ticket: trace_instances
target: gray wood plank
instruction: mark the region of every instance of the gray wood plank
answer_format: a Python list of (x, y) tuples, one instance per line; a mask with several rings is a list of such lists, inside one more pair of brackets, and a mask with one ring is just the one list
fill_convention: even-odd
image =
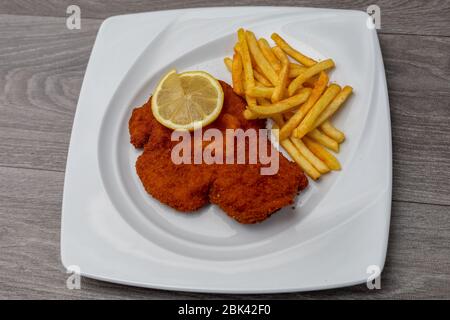
[(88, 59), (101, 21), (84, 19), (82, 30), (67, 30), (64, 18), (40, 18), (3, 15), (0, 19), (0, 135), (3, 139), (0, 148), (0, 165), (64, 171), (71, 129), (77, 101)]
[(0, 187), (0, 248), (1, 252), (0, 267), (0, 298), (33, 299), (113, 298), (136, 299), (175, 298), (247, 298), (294, 299), (334, 298), (339, 299), (362, 298), (372, 299), (383, 298), (448, 298), (450, 294), (450, 250), (448, 246), (450, 239), (450, 219), (448, 219), (449, 207), (401, 202), (394, 202), (393, 207), (387, 262), (381, 281), (382, 289), (378, 291), (370, 291), (363, 285), (340, 289), (317, 292), (268, 295), (238, 295), (204, 294), (143, 289), (112, 284), (83, 278), (81, 284), (81, 290), (68, 290), (64, 284), (67, 277), (60, 261), (59, 250), (61, 200), (63, 187), (64, 173), (38, 170), (7, 168), (0, 167), (0, 176), (2, 180)]
[(415, 201), (440, 204), (450, 204), (450, 183), (448, 177), (448, 173), (450, 169), (450, 109), (448, 101), (450, 97), (450, 69), (444, 66), (450, 66), (450, 57), (446, 52), (450, 52), (450, 43), (449, 38), (437, 37), (381, 35), (380, 39), (386, 71), (390, 98), (393, 146), (394, 180), (394, 199), (409, 201)]
[[(64, 171), (71, 128), (81, 83), (100, 20), (86, 20), (81, 31), (70, 31), (64, 28), (64, 18), (7, 16), (0, 16), (0, 137), (0, 165), (48, 170)], [(450, 205), (450, 147), (450, 110), (448, 106), (450, 91), (450, 69), (444, 66), (450, 65), (450, 38), (443, 37), (396, 35), (380, 35), (389, 86), (391, 107), (394, 155), (394, 200)], [(416, 46), (419, 40), (422, 47)]]
[[(213, 1), (201, 0), (178, 0), (128, 1), (112, 0), (108, 1), (80, 0), (75, 2), (81, 8), (82, 17), (103, 19), (113, 15), (160, 10), (197, 7), (219, 6), (260, 5), (292, 6), (349, 9), (365, 11), (369, 5), (376, 4), (381, 8), (382, 22), (381, 32), (386, 33), (418, 34), (450, 36), (450, 2), (445, 0), (421, 1), (423, 0), (404, 1), (380, 0), (376, 1), (368, 0), (345, 0), (341, 1), (323, 0), (314, 1), (302, 0), (242, 0), (238, 1), (220, 0)], [(50, 0), (38, 3), (33, 0), (12, 0), (0, 2), (0, 13), (8, 14), (50, 16), (66, 16), (66, 7), (74, 2), (69, 0)]]

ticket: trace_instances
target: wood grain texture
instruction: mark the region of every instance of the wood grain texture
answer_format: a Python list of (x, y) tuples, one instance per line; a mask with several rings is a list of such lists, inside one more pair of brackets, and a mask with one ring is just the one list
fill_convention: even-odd
[(447, 174), (450, 170), (450, 110), (449, 106), (450, 92), (450, 56), (445, 52), (450, 52), (450, 39), (442, 37), (431, 37), (404, 35), (381, 35), (380, 39), (387, 76), (391, 111), (393, 150), (394, 178), (394, 192), (393, 199), (408, 201), (450, 205), (450, 182)]
[[(327, 298), (343, 299), (358, 298), (450, 298), (450, 292), (450, 181), (450, 108), (448, 103), (450, 96), (450, 26), (447, 1), (402, 1), (398, 2), (378, 1), (382, 9), (383, 29), (380, 38), (388, 80), (392, 121), (394, 176), (392, 219), (386, 268), (382, 276), (382, 291), (369, 291), (364, 285), (320, 292), (271, 295), (222, 295), (185, 293), (127, 287), (88, 279), (82, 279), (82, 290), (72, 291), (65, 288), (66, 275), (60, 262), (59, 251), (60, 216), (65, 164), (72, 123), (81, 84), (97, 30), (103, 20), (85, 18), (89, 16), (101, 18), (120, 13), (205, 5), (205, 1), (157, 1), (151, 2), (137, 1), (125, 4), (113, 0), (107, 7), (87, 0), (78, 1), (82, 8), (83, 26), (80, 31), (70, 31), (65, 28), (65, 4), (51, 0), (43, 4), (28, 0), (0, 2), (0, 13), (43, 15), (48, 17), (0, 15), (0, 138), (0, 294), (0, 298), (133, 298), (137, 299), (180, 298), (299, 298), (304, 299)], [(329, 1), (317, 1), (314, 6), (364, 9), (370, 1), (345, 1), (334, 4)], [(306, 1), (280, 1), (278, 5), (302, 4)], [(426, 20), (416, 25), (410, 22), (415, 19)], [(441, 35), (437, 36), (418, 36), (417, 34)], [(388, 33), (411, 33), (415, 35)]]
[(82, 30), (68, 30), (65, 26), (65, 18), (42, 18), (11, 16), (0, 16), (0, 131), (1, 141), (0, 152), (0, 165), (63, 171), (65, 167), (66, 157), (74, 113), (84, 74), (92, 47), (101, 21), (84, 19)]
[(20, 15), (54, 16), (58, 17), (66, 16), (66, 8), (71, 4), (77, 4), (81, 9), (82, 17), (89, 18), (98, 18), (102, 19), (119, 14), (171, 9), (220, 6), (235, 6), (250, 5), (262, 6), (266, 5), (351, 9), (365, 11), (369, 5), (376, 4), (381, 8), (382, 22), (381, 33), (393, 33), (450, 36), (450, 26), (448, 22), (450, 14), (450, 2), (446, 0), (434, 0), (430, 1), (416, 0), (380, 0), (376, 1), (368, 0), (343, 0), (339, 1), (325, 0), (279, 0), (275, 1), (271, 0), (217, 0), (213, 1), (203, 0), (153, 0), (149, 1), (141, 0), (130, 1), (112, 0), (105, 1), (81, 0), (74, 2), (70, 0), (49, 0), (45, 1), (31, 0), (11, 0), (0, 2), (0, 13)]
[(67, 276), (60, 262), (59, 247), (60, 215), (64, 173), (30, 169), (0, 168), (1, 183), (0, 188), (0, 248), (1, 252), (0, 267), (0, 298), (39, 298), (54, 299), (93, 298), (106, 299), (130, 298), (137, 299), (175, 298), (234, 298), (238, 299), (253, 298), (284, 299), (297, 298), (305, 299), (324, 298), (346, 299), (355, 298), (375, 299), (380, 298), (448, 298), (450, 294), (450, 251), (448, 245), (450, 241), (450, 221), (448, 217), (449, 208), (445, 206), (430, 205), (394, 202), (392, 213), (392, 222), (387, 262), (381, 281), (382, 289), (375, 291), (368, 290), (365, 285), (319, 292), (263, 295), (234, 295), (175, 292), (128, 287), (82, 278), (81, 290), (68, 290), (65, 285)]

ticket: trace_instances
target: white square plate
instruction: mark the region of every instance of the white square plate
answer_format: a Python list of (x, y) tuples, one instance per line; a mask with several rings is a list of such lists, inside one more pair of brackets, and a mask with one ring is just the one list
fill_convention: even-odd
[[(240, 7), (176, 10), (120, 16), (107, 19), (100, 28), (88, 65), (80, 95), (74, 122), (66, 171), (62, 214), (61, 255), (64, 266), (78, 265), (83, 276), (119, 283), (155, 288), (192, 291), (240, 293), (259, 293), (313, 290), (345, 286), (365, 282), (368, 277), (367, 268), (372, 265), (383, 267), (386, 253), (390, 216), (392, 177), (392, 164), (389, 107), (383, 63), (376, 32), (366, 26), (368, 16), (364, 12), (336, 10), (274, 7)], [(346, 132), (347, 138), (338, 156), (344, 170), (329, 174), (309, 186), (298, 198), (295, 208), (287, 207), (262, 223), (254, 225), (241, 225), (211, 205), (191, 215), (181, 214), (150, 197), (143, 188), (135, 172), (134, 163), (140, 152), (130, 145), (127, 123), (132, 109), (140, 105), (149, 97), (159, 77), (171, 67), (182, 70), (206, 70), (218, 78), (230, 82), (230, 76), (223, 63), (223, 57), (231, 55), (238, 27), (247, 28), (269, 39), (272, 32), (278, 32), (297, 48), (316, 59), (333, 58), (337, 66), (331, 74), (331, 81), (352, 85), (355, 93), (334, 121)]]

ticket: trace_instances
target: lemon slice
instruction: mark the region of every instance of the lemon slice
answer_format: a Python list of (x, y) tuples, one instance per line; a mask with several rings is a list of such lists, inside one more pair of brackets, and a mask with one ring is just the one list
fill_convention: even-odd
[(175, 129), (193, 130), (202, 126), (206, 126), (215, 120), (219, 115), (222, 109), (224, 97), (223, 91), (219, 82), (208, 73), (200, 71), (193, 71), (177, 74), (175, 70), (171, 70), (162, 78), (157, 86), (152, 99), (152, 111), (157, 121), (168, 128)]

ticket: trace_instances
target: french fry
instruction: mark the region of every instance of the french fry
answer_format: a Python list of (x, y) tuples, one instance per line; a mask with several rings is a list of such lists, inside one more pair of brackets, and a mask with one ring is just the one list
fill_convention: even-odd
[[(299, 64), (290, 62), (289, 65), (289, 78), (295, 78), (308, 69), (307, 67), (300, 65)], [(275, 55), (276, 48), (280, 48), (277, 46), (273, 47), (271, 49), (274, 55)]]
[[(288, 83), (288, 88), (292, 81), (302, 73), (305, 72), (299, 69), (295, 70), (290, 69)], [(317, 75), (310, 78), (303, 83), (303, 87), (308, 87), (313, 88), (318, 79), (318, 75)]]
[(289, 66), (288, 64), (284, 64), (281, 69), (280, 74), (279, 82), (275, 89), (271, 98), (272, 103), (274, 103), (278, 102), (283, 99), (286, 95), (286, 91), (287, 91), (286, 87), (287, 83), (289, 70)]
[(273, 87), (265, 87), (259, 86), (255, 86), (247, 90), (247, 94), (253, 97), (258, 98), (266, 98), (270, 99), (272, 97), (275, 90)]
[(351, 86), (345, 86), (342, 90), (333, 100), (325, 110), (321, 113), (313, 127), (314, 128), (318, 127), (321, 124), (328, 119), (336, 112), (352, 93), (353, 89)]
[(334, 140), (328, 136), (317, 129), (313, 130), (306, 135), (310, 138), (311, 138), (317, 142), (330, 149), (338, 153), (339, 151), (339, 144)]
[(293, 159), (302, 169), (308, 176), (314, 180), (317, 180), (321, 175), (319, 171), (304, 157), (302, 155), (295, 146), (290, 140), (284, 140), (280, 142), (280, 143)]
[(263, 116), (257, 114), (248, 109), (248, 105), (253, 104), (251, 105), (256, 105), (256, 99), (247, 95), (245, 97), (247, 103), (247, 107), (245, 111), (244, 109), (243, 115), (245, 119), (250, 120), (259, 119), (263, 119)]
[[(245, 119), (249, 120), (260, 119), (266, 119), (266, 116), (263, 116), (250, 111), (251, 110), (246, 109), (243, 114)], [(255, 98), (258, 105), (269, 105), (271, 104), (269, 100), (268, 99), (259, 97), (260, 98)]]
[[(244, 116), (247, 120), (260, 119), (267, 119), (267, 115), (260, 115), (253, 112), (252, 112), (248, 109), (244, 111)], [(282, 116), (286, 114), (275, 114), (270, 117), (274, 122), (278, 124), (279, 128), (283, 126), (285, 122)], [(257, 97), (256, 100), (258, 105), (265, 106), (271, 105), (271, 101), (265, 98)]]
[[(317, 180), (321, 175), (319, 171), (306, 159), (289, 139), (279, 141), (280, 144), (297, 164), (301, 167), (304, 172), (314, 180)], [(272, 131), (275, 136), (278, 137), (278, 129), (277, 131), (278, 125), (274, 125), (273, 129), (276, 129)]]
[[(241, 53), (241, 47), (239, 41), (235, 44), (234, 48), (235, 52)], [(257, 66), (253, 56), (252, 56), (250, 52), (250, 58), (253, 69), (254, 69), (254, 71)], [(247, 43), (247, 48), (248, 46), (248, 41)]]
[(249, 107), (249, 105), (255, 106), (257, 105), (256, 100), (256, 98), (251, 96), (247, 94), (245, 96), (246, 101)]
[(253, 112), (252, 113), (249, 109), (245, 109), (247, 110), (244, 110), (243, 115), (246, 120), (264, 119), (265, 119), (265, 117), (257, 114)]
[(301, 139), (293, 138), (295, 137), (290, 137), (290, 139), (295, 146), (304, 157), (322, 174), (326, 173), (330, 171), (330, 168), (320, 159), (313, 153), (311, 152)]
[(272, 86), (268, 86), (270, 87), (265, 86), (264, 84), (260, 82), (255, 78), (255, 86), (263, 87), (268, 88), (274, 89), (274, 87)]
[[(288, 83), (288, 87), (293, 80), (302, 73), (305, 72), (299, 69), (295, 70), (290, 69)], [(303, 83), (303, 87), (308, 87), (313, 88), (318, 79), (318, 75), (317, 75), (310, 78)]]
[(318, 143), (307, 137), (303, 137), (302, 140), (311, 152), (312, 152), (320, 159), (332, 170), (341, 170), (341, 166), (339, 162), (334, 156)]
[(224, 59), (224, 63), (226, 66), (228, 71), (232, 72), (232, 64), (233, 62), (231, 58), (227, 57), (225, 58)]
[(275, 49), (274, 47), (274, 52), (277, 57), (281, 63), (282, 65), (281, 70), (279, 74), (279, 81), (273, 92), (273, 94), (271, 98), (272, 103), (274, 103), (278, 102), (283, 99), (285, 95), (288, 78), (290, 65), (288, 59), (286, 55), (280, 48), (276, 47)]
[(316, 64), (316, 61), (304, 55), (290, 46), (287, 42), (276, 33), (272, 33), (271, 37), (279, 47), (291, 57), (305, 66), (310, 67)]
[[(277, 114), (275, 115), (274, 115), (270, 118), (273, 120), (274, 124), (272, 125), (272, 129), (277, 129), (278, 131), (280, 127), (284, 125), (284, 120), (282, 114)], [(262, 105), (270, 105), (270, 101), (268, 99), (262, 98), (258, 98), (258, 103), (260, 103)], [(277, 139), (279, 138), (278, 135), (276, 135)]]
[(306, 115), (298, 127), (294, 130), (293, 135), (298, 138), (301, 138), (309, 132), (310, 132), (319, 116), (322, 112), (331, 102), (337, 95), (341, 89), (339, 85), (335, 84), (331, 84)]
[[(246, 110), (249, 115), (250, 113), (252, 117), (259, 117), (259, 115), (253, 114), (255, 113), (250, 110), (250, 106), (255, 106), (257, 105), (256, 100), (256, 98), (252, 97), (247, 94), (246, 93), (245, 97), (247, 104), (247, 110)], [(245, 112), (244, 115), (245, 117)]]
[[(273, 85), (262, 73), (260, 68), (257, 65), (252, 55), (250, 55), (250, 59), (252, 64), (253, 70), (253, 75), (255, 80), (257, 80), (267, 87), (272, 87)], [(237, 43), (234, 48), (236, 52), (241, 54), (241, 51), (239, 43)]]
[[(278, 126), (278, 128), (282, 126), (283, 126), (284, 122), (282, 115), (283, 114), (276, 114), (271, 117), (271, 118)], [(266, 105), (266, 106), (271, 104), (271, 103), (268, 99), (262, 98), (257, 98), (257, 102), (261, 105)]]
[[(292, 62), (290, 62), (290, 69), (292, 70), (296, 70), (300, 69), (301, 70), (305, 70), (309, 68), (305, 66), (298, 63)], [(273, 49), (279, 46), (275, 46), (271, 48), (273, 52), (275, 50)]]
[[(241, 57), (244, 71), (244, 89), (247, 90), (255, 86), (255, 81), (254, 79), (252, 63), (249, 50), (245, 32), (244, 28), (240, 28), (238, 31), (239, 50), (237, 50)], [(246, 94), (245, 97), (248, 106), (252, 105), (256, 106), (256, 99)]]
[(331, 59), (327, 59), (317, 63), (302, 73), (296, 78), (291, 82), (288, 88), (288, 94), (291, 95), (295, 93), (300, 86), (302, 86), (304, 82), (308, 80), (308, 79), (325, 70), (331, 68), (335, 66), (334, 61)]
[(286, 112), (303, 103), (307, 100), (312, 90), (308, 88), (304, 88), (297, 94), (291, 97), (270, 105), (266, 106), (249, 105), (248, 107), (252, 112), (269, 117), (275, 114)]
[[(295, 65), (295, 64), (289, 62), (289, 60), (286, 54), (277, 46), (272, 48), (274, 53), (279, 61), (281, 62), (281, 65), (286, 64), (289, 66), (290, 69), (291, 65)], [(300, 67), (293, 67), (299, 69), (302, 67), (298, 65)]]
[(297, 68), (293, 69), (291, 66), (289, 73), (289, 78), (296, 78), (301, 74), (304, 72), (305, 72), (306, 68), (305, 69)]
[[(300, 74), (305, 72), (308, 68), (295, 63), (290, 63), (290, 68), (289, 77), (290, 79), (298, 77)], [(314, 79), (314, 77), (313, 77), (309, 79), (304, 82), (307, 83), (312, 82), (310, 83), (316, 82), (314, 81), (318, 79)]]
[(242, 79), (243, 73), (243, 67), (241, 58), (239, 54), (238, 53), (234, 53), (233, 57), (232, 68), (232, 79), (233, 89), (235, 93), (239, 95), (243, 95), (244, 93), (244, 88)]
[(273, 84), (265, 77), (258, 71), (255, 69), (252, 71), (254, 72), (254, 76), (255, 80), (257, 80), (264, 86), (269, 87), (273, 87)]
[(251, 120), (258, 119), (258, 115), (254, 113), (247, 109), (243, 111), (243, 115), (246, 120)]
[(246, 88), (247, 89), (254, 86), (254, 80), (253, 69), (247, 42), (245, 33), (244, 29), (240, 28), (238, 31), (239, 47), (239, 51), (242, 60), (245, 78)]
[[(290, 69), (295, 70), (306, 70), (309, 68), (302, 65), (295, 63), (290, 62)], [(276, 47), (271, 48), (273, 49)]]
[(308, 87), (313, 88), (318, 80), (320, 74), (318, 74), (310, 78), (303, 83), (303, 87)]
[[(249, 110), (245, 110), (244, 112), (244, 116), (247, 120), (262, 119), (266, 119), (266, 116), (262, 116), (255, 113), (253, 113)], [(272, 120), (280, 126), (282, 126), (284, 122), (282, 118), (281, 114), (271, 116)], [(258, 104), (261, 105), (270, 105), (271, 103), (268, 99), (264, 98), (256, 98)]]
[(258, 41), (258, 45), (262, 53), (272, 66), (277, 73), (281, 70), (281, 64), (280, 62), (273, 52), (267, 40), (261, 37)]
[[(245, 99), (247, 103), (247, 108), (244, 112), (244, 117), (245, 117), (249, 119), (255, 119), (259, 118), (259, 115), (256, 114), (250, 110), (249, 110), (248, 106), (253, 105), (251, 106), (256, 106), (257, 104), (256, 98), (251, 96), (247, 94), (245, 94)], [(244, 81), (244, 88), (248, 88), (247, 87)], [(247, 117), (246, 116), (247, 113)]]
[(339, 143), (341, 143), (345, 140), (345, 136), (343, 132), (334, 127), (329, 120), (324, 121), (319, 127), (321, 131), (322, 131), (328, 136)]
[(292, 132), (300, 123), (309, 111), (314, 105), (320, 97), (324, 91), (328, 83), (329, 79), (328, 75), (324, 72), (321, 73), (315, 87), (312, 90), (311, 94), (308, 99), (297, 111), (281, 129), (280, 132), (280, 139), (285, 139), (290, 136)]
[(249, 49), (251, 53), (254, 58), (256, 64), (261, 70), (264, 76), (275, 86), (277, 85), (278, 81), (278, 77), (275, 71), (272, 66), (267, 60), (260, 50), (256, 39), (254, 34), (250, 31), (246, 31), (246, 36)]
[(261, 105), (266, 106), (271, 104), (271, 103), (268, 99), (264, 98), (256, 98), (258, 104)]

